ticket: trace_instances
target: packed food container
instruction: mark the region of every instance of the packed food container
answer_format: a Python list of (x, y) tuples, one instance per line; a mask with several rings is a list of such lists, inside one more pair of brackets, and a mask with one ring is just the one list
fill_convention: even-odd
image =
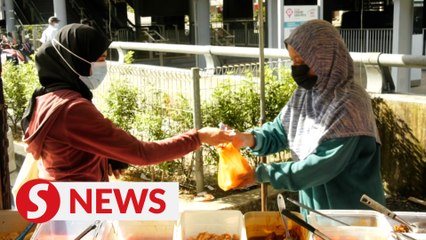
[(188, 211), (190, 210), (182, 212), (179, 220), (178, 227), (177, 239), (186, 240), (195, 240), (214, 235), (220, 239), (224, 238), (228, 236), (233, 240), (239, 239), (244, 240), (246, 239), (246, 233), (242, 211), (234, 210), (222, 210), (218, 211), (212, 210), (206, 210)]
[[(247, 238), (248, 240), (279, 239), (283, 239), (285, 236), (285, 226), (281, 216), (278, 211), (252, 211), (244, 214), (244, 218)], [(297, 239), (302, 240), (309, 240), (309, 232), (305, 229), (295, 223), (290, 219), (287, 220), (288, 224), (287, 225), (292, 236), (297, 235)], [(302, 217), (300, 213), (292, 212), (301, 217)]]
[[(401, 218), (409, 223), (415, 223), (421, 226), (421, 233), (409, 233), (411, 232), (404, 233), (408, 236), (413, 238), (417, 240), (426, 240), (426, 212), (407, 212), (399, 211), (401, 212), (396, 211), (395, 214)], [(392, 229), (393, 229), (401, 225), (401, 223), (397, 222), (397, 221), (388, 217), (386, 217), (386, 219), (390, 225)]]
[[(19, 213), (18, 211), (14, 210), (0, 210), (0, 239), (13, 240), (14, 240), (28, 227), (30, 223), (23, 218)], [(28, 233), (24, 239), (27, 240), (31, 238), (34, 232), (35, 226), (35, 225), (29, 229)]]
[[(285, 226), (279, 211), (254, 211), (248, 212), (243, 215), (241, 211), (235, 210), (187, 210), (180, 213), (178, 221), (128, 221), (120, 220), (100, 222), (81, 239), (86, 240), (130, 240), (134, 239), (151, 240), (196, 240), (205, 237), (217, 236), (220, 240), (228, 237), (232, 240), (239, 240), (282, 239), (285, 233)], [(320, 212), (352, 226), (346, 226), (315, 213), (310, 213), (307, 219), (308, 223), (333, 240), (387, 240), (394, 239), (392, 233), (395, 226), (399, 227), (400, 223), (380, 213), (370, 210), (324, 210)], [(96, 221), (81, 221), (51, 221), (40, 224), (33, 228), (25, 239), (50, 240), (74, 239)], [(17, 211), (5, 210), (0, 212), (0, 239), (8, 239), (15, 240), (18, 234), (22, 232), (29, 224)], [(288, 218), (287, 220), (289, 231), (296, 232), (299, 240), (315, 240), (320, 239)], [(426, 212), (395, 212), (400, 218), (413, 223), (426, 223)], [(426, 233), (404, 233), (409, 237), (420, 240), (426, 240)], [(303, 219), (302, 215), (297, 212), (292, 212), (298, 216)]]
[(176, 221), (129, 221), (114, 221), (113, 224), (115, 231), (117, 240), (170, 240), (174, 239), (176, 223)]
[(94, 224), (96, 225), (81, 238), (83, 240), (101, 240), (114, 239), (113, 236), (114, 236), (113, 229), (110, 222), (104, 221), (97, 222), (92, 220), (89, 221), (85, 220), (79, 221), (51, 221), (43, 223), (38, 225), (35, 231), (32, 239), (43, 240), (73, 240), (77, 238), (80, 234), (86, 230)]
[[(384, 215), (371, 210), (322, 210), (321, 213), (336, 219), (351, 226), (347, 226), (343, 225), (338, 222), (312, 212), (308, 215), (308, 222), (314, 227), (329, 237), (333, 240), (347, 239), (350, 240), (384, 240), (391, 239), (392, 230)], [(321, 239), (315, 236), (312, 236), (312, 239)]]

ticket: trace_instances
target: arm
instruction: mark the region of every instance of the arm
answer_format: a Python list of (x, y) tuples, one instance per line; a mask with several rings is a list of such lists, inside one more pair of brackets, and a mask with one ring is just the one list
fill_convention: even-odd
[(292, 191), (296, 191), (319, 185), (329, 181), (344, 170), (351, 158), (356, 148), (359, 141), (359, 137), (350, 137), (346, 138), (343, 138), (325, 141), (317, 147), (316, 152), (311, 154), (305, 160), (294, 162), (294, 161), (278, 163), (264, 164), (259, 165), (256, 170), (256, 178), (258, 182), (270, 182), (274, 188), (281, 189), (287, 189)]
[(46, 31), (43, 31), (42, 34), (41, 38), (38, 40), (42, 43), (45, 43), (47, 39)]
[(282, 125), (281, 120), (281, 113), (272, 122), (268, 122), (262, 125), (262, 127), (256, 128), (247, 132), (237, 133), (233, 140), (234, 146), (239, 147), (250, 147), (253, 153), (260, 156), (266, 155), (278, 152), (288, 147), (287, 136), (285, 130)]
[(200, 129), (200, 134), (194, 129), (189, 131), (166, 139), (150, 142), (140, 141), (131, 135), (121, 129), (117, 128), (110, 120), (106, 119), (96, 108), (93, 104), (87, 101), (81, 101), (72, 104), (67, 108), (63, 122), (66, 134), (66, 138), (70, 145), (77, 149), (87, 152), (137, 165), (155, 164), (181, 157), (199, 148), (202, 141), (212, 143), (215, 134), (223, 134), (220, 130)]

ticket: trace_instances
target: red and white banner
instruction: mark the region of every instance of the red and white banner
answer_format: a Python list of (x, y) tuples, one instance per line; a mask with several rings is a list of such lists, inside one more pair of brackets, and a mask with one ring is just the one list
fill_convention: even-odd
[(17, 209), (24, 218), (31, 222), (40, 223), (52, 220), (165, 220), (177, 220), (179, 213), (178, 202), (179, 204), (179, 187), (177, 182), (51, 182), (41, 179), (37, 179), (26, 182), (20, 189), (17, 195), (16, 201)]

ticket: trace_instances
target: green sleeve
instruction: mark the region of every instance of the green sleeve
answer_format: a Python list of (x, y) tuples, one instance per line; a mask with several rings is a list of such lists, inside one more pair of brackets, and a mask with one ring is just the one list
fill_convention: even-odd
[(330, 140), (322, 143), (316, 149), (315, 153), (311, 154), (305, 159), (301, 161), (293, 161), (276, 163), (264, 164), (259, 165), (256, 169), (256, 178), (258, 182), (270, 182), (273, 187), (277, 189), (286, 189), (292, 191), (297, 191), (325, 183), (332, 179), (344, 170), (356, 148), (359, 141), (359, 137), (349, 137)]
[(281, 151), (288, 148), (288, 142), (286, 133), (281, 120), (281, 112), (274, 120), (274, 121), (263, 124), (261, 127), (251, 130), (251, 133), (255, 136), (256, 142), (255, 146), (251, 149), (254, 155), (263, 156)]

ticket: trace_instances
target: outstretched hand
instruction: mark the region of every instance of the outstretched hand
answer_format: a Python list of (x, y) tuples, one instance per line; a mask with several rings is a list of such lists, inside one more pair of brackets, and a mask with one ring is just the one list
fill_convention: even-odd
[(234, 134), (235, 133), (231, 130), (222, 130), (218, 128), (209, 127), (205, 127), (198, 130), (198, 134), (201, 142), (209, 145), (216, 146), (223, 143), (232, 142)]
[(234, 136), (232, 142), (233, 145), (237, 148), (250, 147), (254, 147), (256, 143), (255, 140), (254, 136), (252, 133), (246, 132), (234, 132)]

